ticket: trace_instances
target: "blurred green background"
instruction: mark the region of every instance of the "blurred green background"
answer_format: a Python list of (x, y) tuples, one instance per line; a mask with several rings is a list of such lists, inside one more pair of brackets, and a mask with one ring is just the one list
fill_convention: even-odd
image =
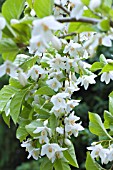
[[(79, 165), (80, 165), (79, 170), (85, 170), (85, 165), (86, 151), (86, 147), (90, 145), (92, 141), (97, 140), (95, 136), (90, 133), (88, 129), (88, 111), (95, 112), (97, 112), (103, 119), (103, 111), (108, 108), (108, 96), (111, 91), (113, 91), (113, 83), (112, 81), (109, 85), (105, 85), (105, 84), (100, 82), (99, 79), (101, 78), (97, 78), (97, 84), (95, 85), (91, 85), (86, 92), (82, 87), (80, 92), (75, 92), (73, 96), (73, 98), (77, 98), (81, 99), (81, 103), (75, 110), (76, 114), (81, 117), (82, 124), (86, 129), (85, 131), (81, 132), (78, 138), (72, 138), (75, 148), (75, 150), (77, 157)], [(20, 143), (19, 142), (16, 138), (16, 128), (12, 122), (10, 128), (6, 127), (8, 126), (3, 122), (3, 120), (0, 114), (0, 170), (40, 170), (39, 166), (40, 162), (40, 159), (39, 161), (35, 161), (31, 159), (27, 161), (27, 154), (24, 149), (20, 147)], [(108, 58), (112, 58), (113, 52), (113, 47), (109, 48), (107, 48), (100, 46), (102, 47), (99, 47), (95, 58), (90, 59), (90, 64), (94, 61), (98, 60), (98, 58), (102, 53)], [(9, 77), (5, 76), (4, 77), (0, 79), (0, 89), (1, 87), (2, 89), (3, 85), (8, 84), (8, 78)], [(6, 0), (0, 0), (0, 8), (2, 5), (2, 3)], [(0, 63), (2, 63), (3, 62), (1, 56), (0, 59)], [(70, 169), (75, 170), (77, 169), (72, 167), (73, 168)]]

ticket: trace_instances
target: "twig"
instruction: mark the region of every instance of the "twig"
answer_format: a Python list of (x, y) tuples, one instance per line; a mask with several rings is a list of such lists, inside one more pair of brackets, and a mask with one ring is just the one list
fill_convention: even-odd
[(64, 38), (70, 36), (77, 35), (77, 33), (73, 32), (68, 34), (67, 34), (57, 37), (60, 38)]
[(95, 24), (99, 23), (101, 20), (100, 19), (96, 19), (85, 17), (81, 18), (77, 20), (76, 18), (67, 17), (65, 18), (61, 18), (56, 20), (62, 23), (67, 22), (82, 22), (86, 23)]
[[(101, 19), (97, 19), (85, 17), (83, 17), (77, 20), (76, 18), (67, 17), (65, 18), (60, 18), (56, 20), (62, 23), (73, 22), (80, 22), (92, 24), (97, 24), (101, 22), (102, 20)], [(110, 25), (113, 29), (113, 21), (110, 21)]]
[(55, 3), (54, 5), (59, 8), (63, 10), (63, 11), (69, 15), (70, 15), (70, 13), (67, 9), (60, 5)]

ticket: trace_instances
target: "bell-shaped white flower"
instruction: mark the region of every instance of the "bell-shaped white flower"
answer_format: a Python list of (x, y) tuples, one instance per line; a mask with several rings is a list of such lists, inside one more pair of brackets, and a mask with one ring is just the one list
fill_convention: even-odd
[(101, 82), (104, 82), (104, 80), (107, 85), (110, 81), (110, 79), (113, 80), (113, 71), (108, 71), (110, 72), (106, 72), (102, 73), (101, 78)]
[(60, 23), (55, 20), (54, 16), (49, 16), (41, 19), (38, 19), (33, 21), (33, 25), (32, 36), (30, 41), (30, 45), (29, 49), (30, 53), (34, 53), (35, 52), (37, 53), (39, 51), (41, 53), (45, 52), (46, 48), (50, 47), (49, 46), (50, 41), (54, 47), (58, 49), (62, 48), (61, 47), (61, 43), (59, 39), (53, 35), (52, 31), (62, 30), (61, 29), (63, 28), (63, 24)]
[(60, 87), (61, 89), (62, 85), (56, 78), (54, 78), (46, 81), (47, 85), (55, 91), (57, 92)]
[(93, 79), (97, 77), (95, 74), (91, 74), (93, 75), (84, 75), (81, 77), (79, 77), (77, 81), (78, 81), (78, 85), (80, 82), (82, 87), (83, 85), (86, 91), (87, 90), (89, 85), (90, 84), (94, 84), (97, 82)]
[(66, 108), (67, 105), (66, 104), (65, 98), (66, 98), (70, 95), (67, 93), (57, 93), (56, 95), (52, 96), (51, 101), (53, 103), (54, 107), (55, 110), (59, 110), (61, 108)]
[(99, 144), (94, 146), (88, 147), (87, 148), (88, 150), (92, 150), (91, 153), (91, 155), (93, 159), (99, 157), (101, 158), (102, 165), (105, 161), (106, 157), (106, 154), (110, 151), (108, 149), (104, 149), (101, 144)]
[(31, 156), (36, 160), (38, 160), (40, 152), (40, 149), (38, 148), (33, 148), (33, 150), (29, 152), (29, 154), (27, 158), (29, 159)]
[(62, 158), (63, 156), (62, 151), (66, 150), (68, 148), (61, 148), (58, 144), (54, 143), (50, 144), (46, 144), (42, 146), (41, 155), (42, 156), (46, 155), (52, 162), (53, 163), (54, 162), (56, 158)]
[(39, 75), (45, 74), (45, 70), (42, 68), (40, 67), (42, 66), (34, 65), (28, 72), (27, 76), (32, 78), (32, 79), (36, 81), (38, 79)]
[(76, 17), (74, 18), (78, 19), (82, 16), (84, 8), (84, 6), (82, 2), (80, 1), (82, 0), (75, 0), (77, 1), (73, 0), (71, 0), (69, 1), (73, 4), (71, 5), (74, 6), (71, 12), (71, 17)]
[(18, 76), (17, 71), (17, 67), (11, 62), (7, 60), (4, 62), (5, 63), (1, 65), (0, 68), (0, 77), (1, 77), (6, 74), (7, 74), (11, 77), (13, 78), (17, 78), (17, 74)]

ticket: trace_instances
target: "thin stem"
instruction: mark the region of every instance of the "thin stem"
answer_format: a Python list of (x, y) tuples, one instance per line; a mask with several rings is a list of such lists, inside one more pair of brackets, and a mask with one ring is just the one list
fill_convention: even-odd
[(77, 35), (77, 33), (73, 32), (68, 34), (67, 34), (57, 37), (60, 38), (64, 38), (70, 36)]
[[(94, 25), (99, 23), (103, 20), (100, 19), (97, 19), (85, 17), (83, 17), (77, 20), (76, 18), (67, 17), (65, 18), (61, 18), (56, 20), (62, 23), (73, 22), (81, 22), (85, 23), (94, 24)], [(113, 29), (113, 21), (110, 21), (110, 25)]]
[(70, 15), (70, 13), (67, 9), (60, 5), (55, 3), (54, 5), (59, 8), (63, 10), (63, 11), (69, 15)]
[(86, 23), (95, 24), (99, 23), (101, 20), (100, 19), (96, 19), (85, 17), (81, 18), (77, 20), (76, 18), (67, 17), (65, 18), (61, 18), (56, 20), (62, 23), (67, 22), (82, 22)]

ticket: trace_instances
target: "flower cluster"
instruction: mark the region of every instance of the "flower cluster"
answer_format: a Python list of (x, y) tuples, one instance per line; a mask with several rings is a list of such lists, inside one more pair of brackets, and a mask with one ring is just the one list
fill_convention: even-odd
[(113, 145), (110, 145), (109, 148), (102, 148), (104, 147), (100, 144), (99, 144), (92, 146), (86, 148), (89, 150), (91, 150), (91, 156), (93, 159), (96, 158), (100, 157), (102, 165), (103, 164), (109, 164), (107, 163), (113, 161)]

